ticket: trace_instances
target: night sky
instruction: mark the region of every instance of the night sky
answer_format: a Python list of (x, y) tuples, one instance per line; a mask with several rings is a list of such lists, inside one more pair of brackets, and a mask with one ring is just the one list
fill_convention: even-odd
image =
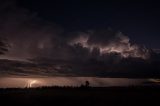
[(59, 0), (49, 1), (51, 0), (30, 0), (22, 1), (20, 0), (17, 2), (19, 6), (29, 9), (31, 12), (35, 12), (39, 15), (38, 16), (45, 20), (53, 22), (64, 28), (68, 31), (83, 30), (96, 29), (107, 28), (109, 27), (114, 29), (115, 30), (121, 31), (126, 34), (134, 41), (138, 43), (143, 44), (149, 47), (156, 49), (160, 48), (159, 44), (160, 36), (159, 28), (160, 26), (160, 15), (159, 11), (160, 11), (159, 3), (151, 1), (150, 2), (144, 1), (146, 2), (126, 1), (98, 1), (100, 2), (92, 1), (92, 2), (80, 0), (63, 1)]
[(158, 3), (154, 2), (146, 2), (108, 1), (91, 1), (93, 2), (79, 0), (67, 1), (69, 0), (64, 1), (56, 0), (52, 1), (48, 0), (10, 0), (6, 1), (0, 1), (0, 35), (1, 39), (0, 44), (1, 45), (0, 50), (1, 55), (0, 76), (78, 76), (111, 77), (134, 77), (139, 78), (150, 77), (160, 77), (160, 35), (159, 27), (160, 29), (160, 8)]

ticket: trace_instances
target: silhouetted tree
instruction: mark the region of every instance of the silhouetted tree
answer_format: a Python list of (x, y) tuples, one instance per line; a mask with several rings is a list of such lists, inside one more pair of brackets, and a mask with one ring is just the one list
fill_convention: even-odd
[(89, 87), (90, 84), (89, 81), (86, 81), (85, 83), (85, 87)]

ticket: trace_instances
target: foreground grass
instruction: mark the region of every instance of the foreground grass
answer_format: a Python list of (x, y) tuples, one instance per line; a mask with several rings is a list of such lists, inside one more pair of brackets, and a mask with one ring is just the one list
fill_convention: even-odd
[(126, 105), (130, 106), (151, 105), (155, 105), (160, 106), (159, 97), (160, 99), (160, 87), (156, 86), (140, 86), (138, 87), (109, 87), (105, 88), (99, 87), (51, 87), (33, 88), (29, 88), (21, 89), (17, 88), (11, 89), (0, 89), (0, 103), (4, 105), (20, 105), (25, 106), (23, 105), (39, 106), (43, 105), (44, 106), (48, 105), (52, 106), (63, 105), (68, 106), (72, 105), (77, 106), (89, 105), (103, 106), (101, 105), (108, 106), (117, 106), (121, 105), (122, 106)]

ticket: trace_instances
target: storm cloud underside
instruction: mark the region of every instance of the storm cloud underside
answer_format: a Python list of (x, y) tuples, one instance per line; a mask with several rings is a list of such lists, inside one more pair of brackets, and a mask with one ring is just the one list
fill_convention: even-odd
[(141, 47), (135, 44), (131, 44), (129, 38), (120, 32), (116, 32), (111, 30), (112, 29), (107, 29), (95, 31), (83, 32), (77, 32), (73, 35), (65, 35), (66, 32), (61, 28), (57, 28), (59, 27), (54, 24), (49, 22), (46, 22), (38, 17), (36, 13), (32, 13), (28, 10), (23, 8), (17, 7), (14, 3), (10, 2), (7, 3), (2, 5), (1, 8), (1, 29), (0, 31), (1, 35), (7, 38), (9, 43), (11, 46), (10, 51), (7, 55), (15, 57), (15, 56), (25, 58), (32, 58), (36, 56), (49, 56), (54, 58), (54, 54), (60, 54), (60, 52), (63, 52), (63, 56), (59, 56), (59, 57), (63, 57), (69, 59), (69, 55), (74, 55), (70, 49), (79, 49), (74, 46), (80, 46), (82, 50), (79, 50), (79, 54), (83, 54), (80, 52), (88, 51), (88, 55), (89, 55), (95, 50), (101, 54), (98, 55), (101, 55), (114, 52), (119, 54), (123, 57), (132, 57), (147, 58), (149, 55), (148, 51), (145, 47)]
[[(7, 39), (10, 46), (9, 51), (5, 55), (1, 55), (1, 58), (5, 59), (26, 60), (32, 61), (26, 65), (15, 66), (11, 66), (15, 68), (15, 73), (25, 73), (23, 74), (29, 73), (29, 75), (35, 74), (37, 73), (41, 75), (48, 75), (52, 73), (51, 75), (60, 75), (55, 73), (60, 73), (63, 75), (67, 74), (72, 75), (89, 75), (94, 76), (98, 75), (102, 76), (102, 75), (106, 76), (109, 73), (110, 76), (111, 71), (115, 72), (114, 65), (118, 66), (117, 70), (128, 70), (133, 67), (128, 68), (128, 65), (123, 65), (126, 67), (121, 69), (119, 66), (122, 60), (129, 59), (129, 58), (136, 59), (139, 65), (139, 60), (144, 62), (150, 58), (151, 54), (149, 49), (144, 46), (141, 46), (135, 43), (131, 43), (130, 39), (126, 35), (121, 32), (113, 30), (109, 28), (103, 29), (69, 32), (62, 28), (52, 22), (45, 21), (39, 17), (37, 13), (30, 12), (30, 11), (24, 8), (17, 7), (15, 3), (11, 2), (8, 2), (1, 5), (0, 12), (1, 12), (0, 17), (0, 36)], [(44, 63), (51, 64), (46, 66), (42, 67)], [(105, 65), (109, 63), (113, 63), (111, 66)], [(94, 61), (96, 64), (96, 66), (93, 66)], [(145, 66), (147, 63), (141, 63)], [(12, 68), (8, 70), (11, 70), (14, 72)]]

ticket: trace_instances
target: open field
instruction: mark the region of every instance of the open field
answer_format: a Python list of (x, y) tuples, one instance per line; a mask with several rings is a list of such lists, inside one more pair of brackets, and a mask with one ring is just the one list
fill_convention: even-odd
[(0, 99), (1, 104), (6, 105), (18, 105), (25, 106), (23, 105), (39, 106), (44, 105), (44, 106), (48, 105), (52, 106), (57, 105), (55, 106), (62, 105), (71, 106), (69, 105), (80, 106), (86, 105), (95, 106), (117, 106), (121, 105), (122, 106), (127, 105), (132, 106), (155, 105), (159, 106), (160, 104), (159, 100), (160, 96), (160, 87), (153, 86), (151, 87), (146, 87), (142, 86), (144, 87), (113, 87), (103, 88), (93, 87), (95, 88), (87, 87), (81, 87), (77, 88), (67, 87), (49, 87), (39, 88), (13, 89), (0, 89)]

